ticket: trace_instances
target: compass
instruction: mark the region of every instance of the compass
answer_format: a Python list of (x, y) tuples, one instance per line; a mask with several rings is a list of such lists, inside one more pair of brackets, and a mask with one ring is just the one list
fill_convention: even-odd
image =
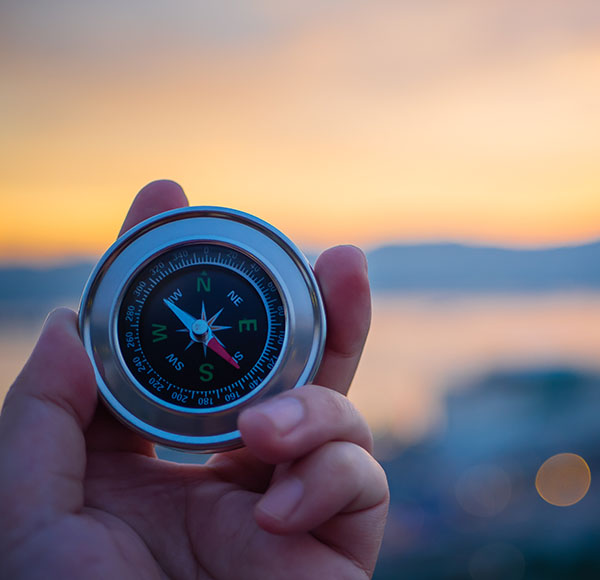
[(221, 451), (242, 446), (236, 420), (242, 410), (266, 398), (311, 381), (316, 373), (323, 353), (325, 338), (325, 311), (319, 289), (308, 261), (289, 239), (266, 222), (240, 211), (215, 207), (190, 207), (159, 214), (128, 231), (105, 253), (90, 276), (82, 296), (79, 317), (80, 334), (93, 365), (100, 396), (117, 418), (146, 438), (168, 446), (205, 452)]

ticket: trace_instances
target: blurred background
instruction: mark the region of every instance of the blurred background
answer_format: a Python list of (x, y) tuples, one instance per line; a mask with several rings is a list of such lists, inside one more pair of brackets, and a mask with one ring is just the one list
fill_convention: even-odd
[(372, 331), (350, 397), (369, 420), (377, 440), (376, 454), (388, 473), (392, 494), (390, 516), (375, 578), (502, 580), (600, 577), (600, 498), (600, 356), (600, 4), (595, 0), (328, 0), (281, 3), (270, 0), (202, 2), (32, 0), (0, 2), (0, 119), (0, 400), (25, 361), (49, 309), (61, 303), (75, 308), (90, 268), (115, 237), (135, 192), (152, 179), (171, 178), (181, 183), (193, 204), (229, 206), (259, 215), (292, 237), (312, 259), (325, 247), (342, 242), (358, 244), (368, 253), (374, 308)]

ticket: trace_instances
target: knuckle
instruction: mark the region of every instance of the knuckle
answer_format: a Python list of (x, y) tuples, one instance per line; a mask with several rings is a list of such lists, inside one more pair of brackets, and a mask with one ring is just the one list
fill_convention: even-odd
[(325, 420), (335, 422), (339, 421), (341, 418), (349, 412), (349, 401), (342, 395), (335, 391), (329, 391), (321, 403), (323, 415)]
[(362, 457), (364, 450), (354, 443), (346, 442), (335, 442), (330, 447), (327, 459), (327, 463), (328, 467), (337, 478), (346, 479), (353, 479), (360, 470), (360, 465), (364, 462)]
[(390, 497), (390, 493), (388, 480), (387, 475), (382, 465), (377, 462), (373, 457), (372, 460), (373, 465), (372, 472), (373, 487), (375, 491), (379, 491), (381, 493), (382, 499), (381, 501), (385, 503), (389, 503)]
[(303, 393), (303, 401), (311, 418), (312, 428), (321, 439), (326, 432), (333, 439), (346, 440), (356, 444), (363, 448), (370, 454), (373, 449), (373, 436), (366, 420), (360, 412), (345, 395), (320, 386), (312, 386)]
[(322, 386), (316, 385), (312, 385), (302, 393), (303, 401), (311, 414), (318, 416), (323, 423), (332, 424), (339, 424), (344, 417), (353, 415), (356, 411), (354, 407), (345, 396), (337, 392)]

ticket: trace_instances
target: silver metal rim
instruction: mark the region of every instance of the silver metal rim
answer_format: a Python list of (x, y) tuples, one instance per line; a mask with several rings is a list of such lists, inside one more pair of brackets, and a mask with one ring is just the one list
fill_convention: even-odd
[[(324, 306), (315, 277), (307, 260), (289, 239), (271, 225), (247, 213), (225, 208), (204, 206), (178, 209), (158, 215), (139, 224), (116, 241), (98, 262), (87, 283), (82, 296), (79, 313), (80, 334), (93, 366), (100, 395), (107, 405), (120, 420), (146, 438), (168, 446), (205, 452), (221, 451), (241, 446), (240, 434), (237, 428), (237, 418), (242, 410), (266, 398), (311, 381), (317, 372), (324, 351), (326, 328)], [(286, 328), (284, 344), (278, 362), (261, 386), (249, 396), (226, 408), (218, 408), (213, 412), (198, 413), (181, 408), (170, 408), (145, 394), (145, 389), (137, 385), (122, 361), (118, 344), (116, 318), (125, 290), (137, 272), (153, 258), (174, 246), (210, 242), (231, 246), (251, 255), (264, 267), (278, 287), (286, 310)]]

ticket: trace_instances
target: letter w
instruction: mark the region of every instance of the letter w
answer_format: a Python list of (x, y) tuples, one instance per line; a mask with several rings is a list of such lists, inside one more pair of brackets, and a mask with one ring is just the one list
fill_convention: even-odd
[(153, 323), (152, 326), (153, 327), (152, 334), (153, 338), (152, 342), (155, 343), (167, 339), (167, 336), (166, 332), (167, 326)]
[(169, 300), (170, 300), (173, 302), (177, 302), (180, 297), (181, 299), (182, 295), (182, 291), (178, 288), (169, 296)]

